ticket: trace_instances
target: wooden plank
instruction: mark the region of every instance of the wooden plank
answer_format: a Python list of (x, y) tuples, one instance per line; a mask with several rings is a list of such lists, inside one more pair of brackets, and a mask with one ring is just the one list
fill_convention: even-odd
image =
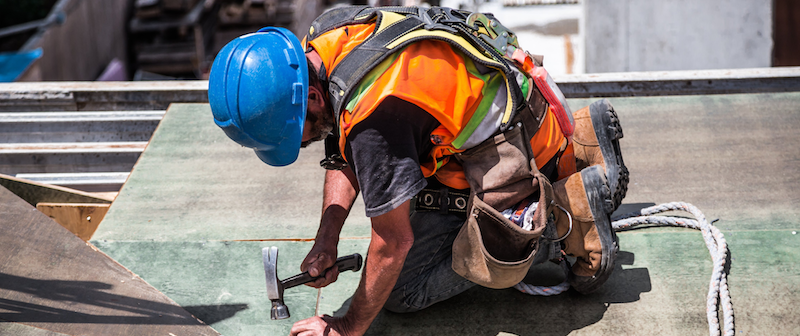
[(0, 237), (0, 319), (69, 335), (219, 335), (216, 331), (204, 324), (162, 293), (109, 257), (83, 241), (6, 189), (0, 187), (0, 229), (3, 233)]
[(85, 241), (89, 241), (107, 212), (111, 204), (75, 203), (38, 203), (35, 208), (51, 218), (77, 236)]
[(8, 175), (0, 174), (0, 186), (6, 188), (30, 204), (33, 205), (44, 202), (65, 203), (110, 203), (115, 199), (111, 197), (104, 197), (81, 191), (69, 188), (44, 184), (14, 177)]

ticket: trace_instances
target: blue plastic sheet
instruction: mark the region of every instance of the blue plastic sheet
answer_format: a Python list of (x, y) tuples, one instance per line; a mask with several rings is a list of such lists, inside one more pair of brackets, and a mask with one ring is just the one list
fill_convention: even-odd
[(43, 52), (41, 48), (37, 48), (37, 49), (29, 51), (4, 53), (0, 53), (0, 82), (12, 82), (16, 80), (34, 61), (42, 56)]

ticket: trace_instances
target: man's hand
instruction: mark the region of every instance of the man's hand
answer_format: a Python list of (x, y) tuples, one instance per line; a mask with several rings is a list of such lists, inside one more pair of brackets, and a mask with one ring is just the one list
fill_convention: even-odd
[(314, 277), (320, 276), (326, 269), (331, 268), (331, 269), (324, 274), (324, 277), (312, 282), (305, 284), (311, 287), (318, 288), (324, 287), (336, 281), (339, 273), (337, 268), (332, 268), (335, 263), (337, 256), (337, 248), (336, 244), (328, 244), (321, 241), (317, 241), (312, 249), (301, 264), (301, 271), (308, 271), (309, 274)]
[(296, 322), (292, 327), (290, 335), (293, 336), (313, 336), (317, 335), (332, 336), (349, 335), (347, 324), (344, 319), (332, 317), (328, 315), (321, 316), (317, 316)]

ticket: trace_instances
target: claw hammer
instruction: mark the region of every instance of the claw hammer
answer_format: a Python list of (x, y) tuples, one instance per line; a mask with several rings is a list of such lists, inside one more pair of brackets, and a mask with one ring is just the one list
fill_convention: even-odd
[(358, 253), (338, 258), (332, 267), (322, 272), (319, 277), (312, 277), (307, 271), (280, 281), (277, 274), (277, 267), (278, 247), (264, 247), (262, 251), (263, 262), (265, 270), (267, 291), (268, 297), (272, 302), (271, 315), (271, 320), (284, 319), (291, 317), (288, 308), (284, 303), (283, 298), (284, 290), (290, 288), (310, 282), (314, 281), (324, 276), (333, 267), (337, 267), (339, 272), (350, 270), (355, 272), (359, 271), (362, 265), (362, 256)]

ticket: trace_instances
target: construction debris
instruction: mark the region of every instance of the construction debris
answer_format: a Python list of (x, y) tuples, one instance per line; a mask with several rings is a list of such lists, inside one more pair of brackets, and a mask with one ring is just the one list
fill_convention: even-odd
[[(227, 42), (236, 37), (259, 29), (265, 26), (276, 26), (292, 28), (295, 18), (295, 7), (309, 5), (308, 1), (299, 1), (296, 5), (293, 0), (136, 0), (134, 14), (129, 25), (132, 46), (136, 56), (134, 65), (140, 71), (180, 78), (206, 78), (215, 55)], [(315, 6), (322, 1), (313, 0)]]

